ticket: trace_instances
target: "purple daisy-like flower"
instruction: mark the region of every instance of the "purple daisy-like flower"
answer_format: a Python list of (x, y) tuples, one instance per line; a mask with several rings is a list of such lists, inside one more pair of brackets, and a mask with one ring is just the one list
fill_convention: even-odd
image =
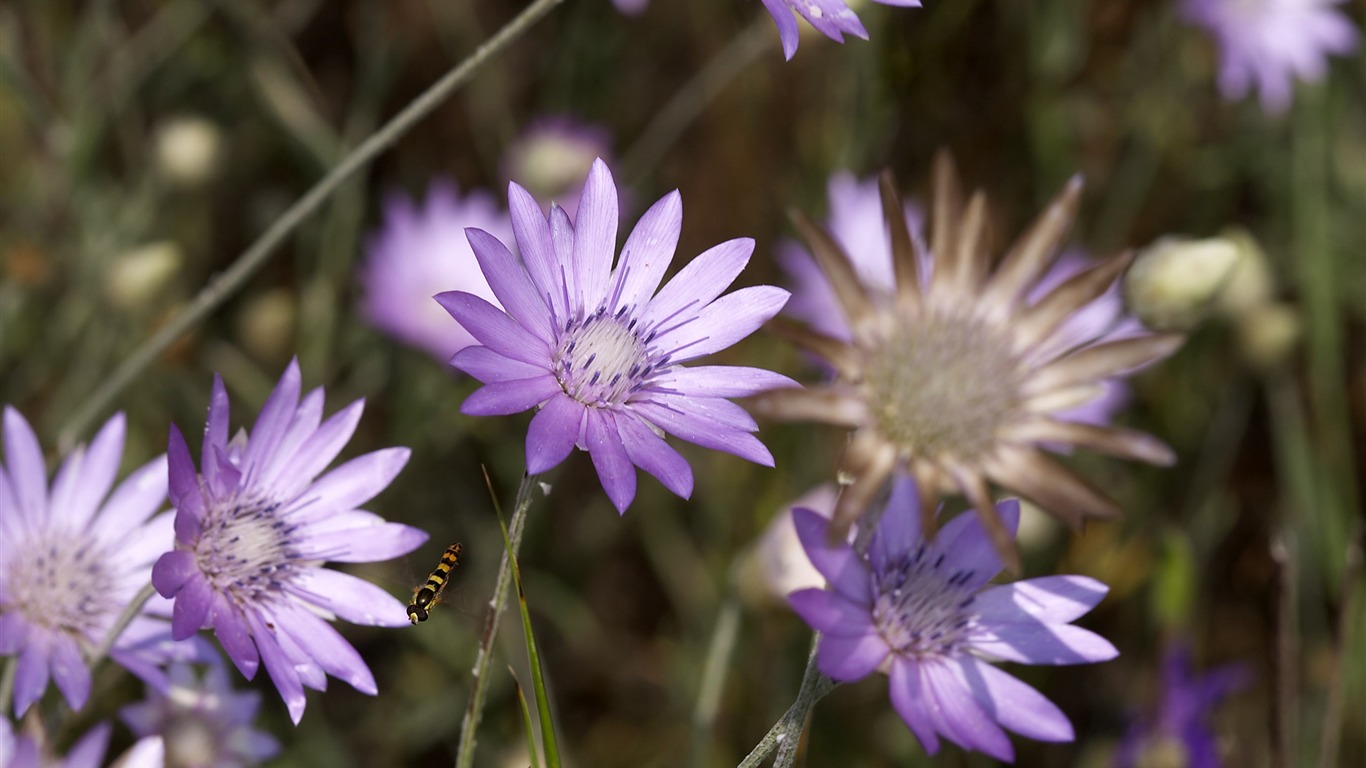
[[(612, 142), (606, 128), (568, 115), (546, 116), (531, 121), (519, 136), (508, 145), (502, 159), (502, 171), (505, 178), (519, 182), (537, 199), (553, 202), (566, 211), (571, 221), (575, 219), (587, 176), (595, 160), (602, 158), (611, 159)], [(499, 233), (490, 231), (506, 242)], [(542, 211), (549, 211), (548, 206), (543, 206)]]
[(445, 362), (458, 350), (477, 342), (430, 298), (445, 290), (463, 290), (496, 302), (464, 236), (465, 227), (478, 227), (501, 237), (511, 237), (511, 222), (492, 194), (483, 190), (470, 190), (462, 197), (456, 185), (446, 180), (431, 183), (424, 206), (416, 206), (402, 193), (392, 193), (385, 201), (383, 226), (368, 239), (365, 260), (357, 275), (364, 294), (362, 312), (372, 324), (403, 342), (426, 351)]
[[(789, 604), (822, 637), (817, 654), (818, 669), (834, 680), (851, 683), (878, 671), (888, 674), (892, 705), (929, 753), (938, 752), (940, 737), (1009, 762), (1015, 754), (1004, 729), (1041, 741), (1070, 741), (1075, 737), (1069, 719), (1037, 690), (992, 666), (989, 662), (1059, 665), (1100, 662), (1119, 655), (1108, 640), (1069, 623), (1092, 609), (1109, 590), (1104, 584), (1085, 576), (1053, 576), (997, 585), (987, 584), (1004, 566), (978, 516), (963, 513), (946, 523), (932, 542), (922, 536), (918, 492), (911, 477), (897, 479), (864, 555), (847, 543), (829, 539), (829, 521), (812, 510), (794, 510), (796, 530), (812, 563), (828, 581), (827, 589), (804, 589), (789, 596)], [(1013, 536), (1020, 512), (1017, 500), (997, 503), (997, 513)]]
[(1192, 667), (1189, 647), (1179, 642), (1169, 646), (1162, 660), (1162, 693), (1153, 716), (1136, 721), (1127, 734), (1115, 757), (1115, 768), (1136, 768), (1149, 765), (1180, 765), (1189, 768), (1220, 768), (1222, 763), (1218, 741), (1208, 724), (1212, 711), (1224, 698), (1246, 686), (1250, 678), (1250, 670), (1244, 664), (1228, 664), (1196, 676)]
[(1226, 100), (1240, 99), (1255, 87), (1258, 91), (1264, 111), (1273, 114), (1284, 112), (1292, 102), (1294, 78), (1311, 83), (1322, 79), (1327, 71), (1327, 56), (1351, 54), (1359, 43), (1359, 32), (1335, 7), (1343, 0), (1183, 0), (1180, 13), (1190, 23), (1205, 28), (1214, 38), (1220, 50), (1219, 87)]
[(234, 691), (226, 668), (222, 662), (209, 666), (201, 678), (188, 664), (174, 664), (169, 671), (169, 684), (165, 692), (149, 687), (147, 700), (122, 708), (120, 715), (138, 737), (159, 740), (165, 764), (177, 766), (213, 766), (217, 768), (243, 768), (261, 763), (279, 753), (279, 744), (273, 737), (251, 727), (260, 703), (259, 693)]
[(161, 556), (152, 570), (152, 583), (163, 596), (175, 598), (172, 633), (178, 638), (187, 638), (211, 626), (229, 657), (249, 680), (263, 662), (296, 724), (305, 710), (304, 686), (323, 691), (328, 673), (371, 695), (377, 693), (374, 678), (359, 654), (326, 620), (339, 617), (355, 623), (397, 627), (409, 623), (402, 602), (365, 580), (321, 566), (327, 561), (355, 563), (385, 560), (410, 552), (428, 538), (425, 533), (358, 508), (385, 488), (408, 461), (408, 448), (389, 448), (361, 455), (320, 476), (353, 435), (364, 406), (359, 400), (322, 421), (324, 391), (318, 387), (300, 399), (301, 377), (297, 360), (291, 362), (248, 434), (228, 440), (229, 402), (221, 377), (215, 376), (198, 473), (180, 429), (172, 425), (169, 440), (169, 491), (175, 514), (175, 549)]
[[(33, 430), (17, 410), (6, 406), (3, 419), (5, 461), (0, 466), (0, 654), (18, 656), (14, 693), (15, 712), (21, 716), (53, 680), (73, 710), (83, 707), (91, 691), (91, 675), (84, 656), (103, 642), (114, 622), (150, 578), (153, 561), (173, 545), (171, 513), (154, 514), (165, 505), (167, 488), (166, 457), (156, 457), (113, 487), (123, 454), (126, 426), (122, 413), (105, 423), (88, 448), (79, 447), (62, 461), (49, 488), (43, 454)], [(169, 602), (154, 596), (115, 642), (110, 657), (154, 686), (165, 683), (159, 666), (175, 657), (194, 659), (202, 647), (170, 642)]]
[(94, 726), (73, 745), (64, 756), (57, 756), (52, 751), (45, 734), (38, 736), (15, 731), (14, 726), (4, 717), (0, 715), (0, 764), (7, 768), (98, 768), (102, 762), (107, 749), (112, 727), (109, 723), (101, 723)]
[[(846, 33), (867, 40), (868, 35), (859, 18), (848, 6), (846, 0), (761, 0), (777, 25), (785, 58), (790, 61), (798, 48), (800, 33), (794, 14), (799, 15), (825, 36), (842, 44)], [(906, 7), (921, 7), (921, 0), (873, 0), (884, 5)]]
[(664, 432), (772, 467), (772, 455), (752, 434), (758, 426), (744, 410), (727, 399), (796, 383), (768, 370), (733, 366), (681, 366), (686, 362), (723, 349), (748, 336), (781, 309), (789, 292), (773, 286), (753, 286), (720, 296), (747, 264), (755, 243), (749, 238), (730, 240), (703, 252), (655, 294), (673, 256), (681, 230), (682, 202), (677, 190), (663, 197), (640, 218), (613, 269), (618, 220), (617, 190), (607, 166), (599, 159), (590, 170), (576, 225), (559, 206), (552, 206), (548, 221), (531, 195), (516, 183), (509, 184), (509, 202), (520, 259), (489, 233), (470, 229), (469, 240), (505, 311), (463, 291), (440, 294), (436, 299), (482, 343), (459, 352), (451, 363), (485, 383), (462, 404), (462, 412), (473, 415), (513, 414), (535, 407), (526, 443), (528, 473), (542, 473), (563, 461), (575, 446), (589, 452), (609, 498), (622, 513), (636, 495), (636, 465), (657, 478), (672, 492), (686, 498), (692, 491), (693, 477), (688, 462), (661, 437)]

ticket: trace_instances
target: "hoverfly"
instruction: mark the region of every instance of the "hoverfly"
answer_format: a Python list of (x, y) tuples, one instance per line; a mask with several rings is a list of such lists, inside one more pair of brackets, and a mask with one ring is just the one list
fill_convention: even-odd
[(458, 564), (458, 558), (462, 551), (462, 544), (453, 542), (443, 553), (440, 561), (431, 573), (423, 586), (414, 590), (414, 595), (406, 610), (413, 625), (427, 619), (430, 611), (440, 600), (451, 570)]

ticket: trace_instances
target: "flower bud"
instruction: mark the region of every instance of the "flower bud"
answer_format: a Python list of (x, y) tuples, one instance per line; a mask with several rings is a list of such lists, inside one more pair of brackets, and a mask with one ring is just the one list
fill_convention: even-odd
[(217, 167), (220, 153), (221, 133), (215, 123), (200, 117), (179, 117), (166, 122), (158, 128), (155, 141), (156, 165), (160, 174), (174, 184), (184, 187), (196, 187), (209, 180)]
[(1239, 246), (1225, 237), (1196, 240), (1166, 236), (1140, 252), (1124, 281), (1125, 298), (1130, 309), (1149, 327), (1156, 330), (1171, 331), (1190, 330), (1201, 320), (1211, 303), (1226, 283), (1239, 259)]
[(163, 240), (142, 245), (117, 255), (107, 269), (105, 285), (106, 295), (114, 306), (127, 310), (138, 309), (154, 302), (157, 296), (164, 291), (172, 277), (179, 271), (184, 259), (183, 251), (175, 242)]
[(1281, 302), (1269, 302), (1240, 314), (1236, 320), (1237, 333), (1241, 352), (1249, 364), (1262, 370), (1274, 368), (1292, 352), (1301, 337), (1302, 323), (1294, 306)]

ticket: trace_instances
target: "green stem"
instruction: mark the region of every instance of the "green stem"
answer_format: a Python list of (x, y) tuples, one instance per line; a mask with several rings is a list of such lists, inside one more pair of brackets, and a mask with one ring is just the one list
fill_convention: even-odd
[(489, 602), (489, 609), (471, 680), (471, 698), (461, 724), (461, 733), (455, 768), (468, 768), (473, 765), (473, 758), (476, 742), (475, 733), (478, 727), (487, 694), (487, 677), (491, 662), (493, 645), (497, 634), (501, 616), (507, 601), (512, 574), (509, 555), (515, 557), (520, 548), (526, 515), (530, 505), (537, 477), (530, 475), (524, 475), (518, 490), (508, 533), (510, 543), (501, 560), (494, 593)]
[(741, 604), (734, 595), (727, 597), (720, 610), (710, 642), (697, 701), (692, 718), (693, 729), (690, 765), (697, 768), (705, 764), (712, 733), (740, 626)]
[(810, 711), (818, 701), (836, 687), (837, 683), (819, 672), (817, 668), (817, 650), (819, 646), (820, 636), (816, 635), (813, 640), (808, 662), (797, 698), (791, 706), (740, 764), (737, 768), (758, 768), (771, 752), (777, 749), (778, 754), (774, 762), (774, 768), (790, 768), (795, 762), (801, 735)]
[(111, 626), (100, 645), (91, 651), (87, 658), (87, 664), (92, 670), (109, 652), (119, 637), (128, 626), (141, 612), (146, 603), (155, 593), (155, 589), (149, 581), (125, 608)]
[(277, 247), (353, 175), (365, 167), (466, 83), (478, 68), (526, 31), (564, 0), (536, 0), (468, 57), (429, 88), (346, 157), (283, 214), (223, 273), (211, 282), (174, 318), (132, 352), (125, 359), (65, 424), (59, 434), (59, 446), (70, 446), (128, 385), (165, 350), (184, 333), (206, 317), (244, 285), (275, 251)]

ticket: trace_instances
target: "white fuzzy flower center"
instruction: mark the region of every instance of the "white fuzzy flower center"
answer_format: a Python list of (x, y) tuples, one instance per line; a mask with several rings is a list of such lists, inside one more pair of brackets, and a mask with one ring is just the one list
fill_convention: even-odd
[(278, 593), (293, 576), (297, 555), (294, 539), (296, 526), (279, 516), (279, 504), (261, 499), (235, 497), (218, 501), (206, 511), (200, 536), (194, 549), (198, 566), (215, 590), (229, 595), (240, 604), (256, 604), (273, 593)]
[(656, 359), (648, 346), (649, 337), (643, 338), (638, 334), (637, 320), (623, 311), (610, 315), (601, 310), (580, 321), (572, 323), (564, 334), (558, 351), (555, 372), (563, 391), (579, 402), (589, 406), (605, 407), (624, 404), (663, 363), (663, 359)]
[(922, 543), (915, 551), (901, 561), (889, 564), (874, 577), (877, 597), (873, 609), (874, 624), (890, 647), (902, 654), (918, 657), (952, 655), (963, 645), (976, 617), (971, 609), (977, 589), (966, 585), (974, 574), (967, 571), (946, 572), (943, 568), (946, 556)]
[(48, 532), (47, 537), (10, 548), (4, 564), (9, 600), (3, 609), (16, 611), (33, 624), (74, 635), (77, 639), (95, 641), (122, 606), (110, 591), (116, 580), (109, 553), (88, 535), (65, 532)]
[(1023, 370), (1012, 350), (1008, 330), (966, 314), (932, 312), (896, 324), (881, 338), (865, 347), (866, 356), (864, 384), (870, 409), (881, 432), (906, 452), (932, 459), (944, 457), (971, 460), (985, 455), (996, 444), (998, 431), (1019, 409)]

